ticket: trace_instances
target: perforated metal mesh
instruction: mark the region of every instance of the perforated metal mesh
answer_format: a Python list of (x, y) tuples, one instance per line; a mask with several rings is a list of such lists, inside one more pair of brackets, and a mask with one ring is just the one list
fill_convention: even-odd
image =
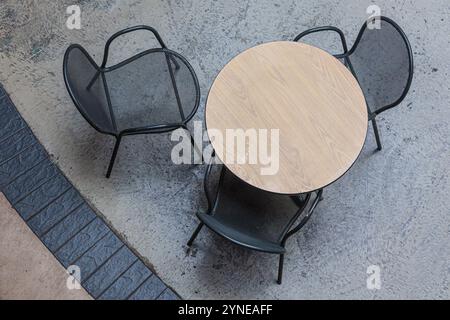
[[(196, 99), (197, 93), (193, 75), (185, 63), (176, 56), (166, 52), (157, 51), (148, 53), (129, 63), (114, 70), (105, 73), (115, 119), (119, 130), (155, 125), (179, 123), (190, 115), (196, 106)], [(176, 96), (169, 67), (172, 70), (179, 96), (180, 108)], [(179, 65), (178, 70), (174, 61)]]
[[(214, 211), (214, 218), (220, 223), (231, 229), (255, 238), (267, 241), (278, 242), (281, 234), (291, 219), (299, 209), (298, 205), (289, 196), (270, 193), (260, 190), (247, 184), (225, 169), (222, 183), (219, 194), (217, 206)], [(303, 196), (301, 200), (306, 199)]]
[(102, 77), (98, 76), (89, 89), (88, 86), (91, 81), (96, 76), (97, 70), (95, 66), (86, 55), (79, 47), (73, 47), (68, 53), (65, 73), (68, 86), (77, 106), (84, 115), (91, 123), (99, 129), (106, 132), (111, 133), (115, 132), (109, 110), (106, 96), (103, 84)]
[(359, 82), (367, 101), (370, 110), (374, 112), (380, 108), (395, 102), (399, 99), (407, 86), (409, 74), (409, 64), (408, 47), (398, 30), (390, 23), (384, 20), (380, 20), (380, 29), (370, 29), (366, 28), (354, 52), (350, 55), (350, 59)]
[[(191, 116), (198, 104), (198, 89), (195, 76), (183, 60), (176, 55), (165, 51), (151, 51), (135, 59), (104, 72), (95, 78), (97, 71), (95, 66), (81, 48), (75, 46), (68, 53), (65, 73), (69, 88), (79, 109), (94, 126), (103, 131), (110, 133), (117, 133), (123, 130), (146, 127), (157, 125), (179, 124)], [(104, 85), (103, 78), (104, 77), (111, 104), (110, 111)], [(175, 85), (178, 92), (178, 100), (175, 91)], [(88, 87), (92, 79), (94, 79), (90, 88)]]

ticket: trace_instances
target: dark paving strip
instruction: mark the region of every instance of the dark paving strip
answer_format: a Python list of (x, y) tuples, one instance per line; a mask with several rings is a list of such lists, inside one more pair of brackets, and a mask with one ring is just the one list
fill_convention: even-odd
[(0, 149), (2, 152), (0, 155), (0, 164), (2, 164), (8, 160), (12, 159), (15, 156), (22, 152), (25, 148), (30, 146), (36, 143), (36, 141), (31, 131), (27, 128), (21, 128), (17, 133), (13, 135), (8, 137), (0, 142)]
[(124, 246), (116, 253), (103, 265), (88, 279), (84, 283), (85, 287), (94, 298), (97, 298), (111, 285), (125, 272), (126, 272), (137, 259), (137, 258), (131, 251), (128, 247)]
[(177, 300), (179, 299), (175, 292), (169, 288), (166, 288), (157, 299), (158, 300)]
[(87, 279), (97, 270), (115, 253), (124, 245), (120, 240), (114, 233), (110, 231), (107, 236), (99, 241), (78, 259), (71, 264), (77, 265), (81, 268), (82, 272), (81, 278), (84, 282), (86, 278)]
[(41, 236), (63, 219), (74, 210), (83, 203), (83, 200), (79, 194), (75, 189), (71, 187), (65, 192), (57, 198), (46, 207), (39, 212), (39, 214), (36, 214), (29, 219), (28, 223), (32, 230), (37, 234)]
[(145, 281), (149, 277), (153, 275), (148, 268), (140, 261), (138, 260), (113, 284), (100, 296), (100, 299), (125, 299)]
[(176, 300), (180, 298), (158, 278), (124, 243), (93, 210), (51, 160), (15, 107), (11, 100), (0, 83), (0, 190), (28, 225), (64, 267), (75, 265), (81, 269), (81, 285), (95, 298), (113, 300), (123, 299), (144, 300), (150, 299), (169, 300)]
[(42, 161), (46, 159), (47, 155), (41, 145), (36, 144), (29, 148), (25, 149), (25, 150), (15, 157), (0, 165), (0, 185), (3, 190), (10, 183), (24, 174)]
[(70, 183), (66, 180), (64, 176), (60, 175), (56, 175), (55, 177), (42, 185), (16, 204), (15, 203), (15, 207), (24, 220), (28, 220), (40, 213), (44, 208), (48, 206), (56, 200), (63, 193), (71, 187)]
[(155, 276), (152, 276), (146, 280), (129, 298), (131, 300), (153, 299), (157, 299), (163, 292), (166, 288), (164, 284), (159, 278)]
[(52, 253), (56, 253), (63, 245), (82, 230), (97, 217), (95, 213), (85, 202), (76, 210), (71, 214), (65, 218), (46, 233), (42, 235), (41, 239), (48, 248)]
[(2, 141), (13, 134), (26, 126), (25, 122), (20, 116), (8, 96), (9, 95), (4, 94), (0, 99), (0, 141)]
[(106, 235), (109, 229), (106, 225), (100, 218), (97, 218), (89, 224), (85, 229), (81, 231), (58, 250), (55, 254), (64, 266), (68, 266), (81, 256), (84, 252), (101, 239)]
[(59, 173), (57, 169), (47, 158), (36, 166), (26, 172), (3, 189), (3, 192), (8, 199), (13, 205), (25, 198), (30, 194)]

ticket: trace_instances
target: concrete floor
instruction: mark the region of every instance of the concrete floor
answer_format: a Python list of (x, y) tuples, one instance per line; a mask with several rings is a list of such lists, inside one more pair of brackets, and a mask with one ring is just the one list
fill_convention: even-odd
[[(61, 70), (63, 54), (69, 43), (81, 43), (100, 62), (105, 41), (115, 31), (135, 24), (148, 24), (157, 28), (170, 48), (180, 52), (190, 61), (198, 75), (202, 91), (202, 103), (195, 118), (203, 120), (204, 102), (209, 88), (218, 71), (236, 54), (256, 44), (273, 40), (291, 39), (302, 30), (319, 25), (334, 25), (343, 29), (351, 44), (366, 16), (366, 9), (373, 1), (255, 1), (220, 0), (212, 1), (103, 0), (99, 1), (79, 1), (82, 11), (82, 30), (68, 30), (65, 25), (65, 7), (77, 1), (23, 1), (7, 0), (0, 3), (0, 79), (19, 110), (68, 177), (118, 231), (156, 270), (164, 281), (185, 298), (277, 298), (281, 299), (338, 298), (380, 299), (385, 298), (450, 298), (450, 180), (450, 137), (449, 40), (450, 8), (447, 0), (428, 0), (376, 1), (382, 13), (398, 22), (410, 39), (415, 59), (415, 74), (410, 93), (399, 107), (382, 115), (379, 121), (384, 150), (374, 154), (375, 142), (371, 129), (360, 158), (345, 176), (325, 190), (325, 199), (318, 207), (315, 215), (300, 233), (288, 243), (283, 286), (275, 284), (278, 257), (240, 249), (205, 230), (200, 235), (192, 252), (187, 254), (185, 244), (197, 223), (195, 212), (205, 207), (202, 191), (203, 166), (175, 166), (170, 161), (171, 142), (168, 135), (148, 136), (126, 138), (110, 180), (103, 178), (114, 141), (91, 129), (74, 107), (64, 87)], [(381, 267), (381, 290), (366, 289), (367, 267), (374, 264)], [(119, 43), (117, 59), (130, 54), (132, 50), (146, 47), (144, 35), (134, 42), (132, 38)]]
[(0, 242), (2, 245), (0, 247), (0, 300), (13, 299), (21, 299), (80, 300), (88, 300), (92, 299), (86, 291), (82, 288), (69, 290), (66, 284), (68, 275), (62, 266), (33, 233), (15, 210), (10, 205), (2, 193), (0, 193)]

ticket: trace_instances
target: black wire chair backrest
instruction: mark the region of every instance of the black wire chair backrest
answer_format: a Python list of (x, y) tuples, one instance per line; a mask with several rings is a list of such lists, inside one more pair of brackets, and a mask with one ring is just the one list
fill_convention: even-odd
[[(161, 132), (165, 130), (172, 130), (186, 124), (194, 115), (198, 108), (200, 101), (200, 89), (197, 77), (192, 67), (184, 57), (177, 53), (168, 49), (154, 28), (147, 26), (136, 26), (117, 32), (106, 41), (101, 67), (97, 65), (84, 48), (76, 44), (70, 46), (66, 51), (63, 64), (63, 71), (66, 87), (76, 107), (88, 122), (97, 130), (103, 133), (114, 135), (123, 134)], [(107, 66), (110, 45), (117, 37), (138, 30), (146, 30), (152, 32), (162, 48), (148, 49), (114, 65)]]
[(63, 66), (63, 73), (66, 86), (69, 93), (75, 105), (80, 112), (90, 125), (100, 132), (108, 134), (116, 134), (115, 124), (109, 107), (108, 96), (105, 89), (105, 80), (99, 68), (84, 48), (76, 44), (72, 44), (65, 52)]
[[(306, 206), (310, 198), (311, 194), (298, 196), (298, 202), (285, 195), (265, 192), (251, 186), (234, 175), (228, 169), (223, 168), (220, 174), (220, 178), (219, 185), (216, 187), (217, 197), (214, 202), (213, 214), (219, 224), (227, 226), (230, 230), (256, 238), (278, 243), (282, 240), (302, 212), (298, 205)], [(205, 185), (210, 182), (206, 179)]]
[[(354, 44), (348, 53), (352, 69), (360, 84), (371, 112), (378, 114), (383, 111), (399, 104), (405, 97), (410, 87), (413, 74), (413, 57), (410, 44), (404, 32), (395, 22), (388, 18), (383, 16), (379, 17), (374, 17), (363, 25), (356, 39)], [(375, 28), (377, 21), (373, 19), (378, 19), (379, 25)]]

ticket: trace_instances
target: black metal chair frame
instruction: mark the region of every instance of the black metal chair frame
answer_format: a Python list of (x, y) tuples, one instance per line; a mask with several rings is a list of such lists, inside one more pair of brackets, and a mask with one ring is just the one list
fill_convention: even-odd
[(382, 147), (376, 121), (376, 116), (383, 112), (400, 104), (408, 93), (412, 82), (414, 68), (413, 61), (413, 55), (410, 43), (402, 29), (391, 19), (384, 16), (380, 16), (378, 17), (374, 17), (368, 20), (361, 28), (353, 45), (350, 50), (348, 50), (346, 40), (343, 32), (339, 28), (332, 26), (326, 26), (313, 28), (300, 33), (297, 37), (293, 38), (296, 42), (306, 35), (313, 33), (324, 31), (333, 31), (339, 34), (343, 49), (343, 53), (334, 55), (335, 58), (340, 59), (344, 59), (344, 63), (349, 69), (358, 81), (356, 73), (351, 63), (350, 58), (353, 53), (356, 49), (367, 27), (367, 23), (379, 19), (384, 21), (390, 24), (398, 31), (406, 45), (409, 59), (409, 67), (408, 65), (409, 73), (405, 89), (397, 100), (385, 106), (378, 108), (377, 110), (371, 111), (368, 105), (368, 120), (372, 122), (373, 127), (377, 144), (377, 150), (381, 150)]
[[(73, 102), (86, 121), (96, 130), (101, 133), (113, 136), (116, 140), (106, 175), (109, 179), (114, 164), (121, 141), (124, 136), (147, 134), (166, 133), (177, 129), (182, 128), (189, 134), (192, 145), (201, 156), (201, 150), (195, 143), (193, 136), (186, 125), (192, 118), (198, 109), (200, 101), (200, 88), (197, 76), (193, 68), (187, 60), (180, 54), (167, 48), (160, 35), (154, 28), (143, 25), (139, 25), (119, 31), (112, 35), (106, 42), (102, 63), (99, 67), (84, 48), (76, 43), (69, 46), (64, 55), (63, 70), (64, 79), (66, 87)], [(164, 124), (125, 129), (118, 132), (106, 79), (105, 73), (112, 71), (132, 62), (147, 54), (161, 51), (165, 54), (175, 95), (181, 118), (179, 123)], [(87, 86), (88, 90), (99, 76), (101, 76), (113, 126), (116, 132), (110, 132), (100, 129), (84, 112), (74, 94), (69, 84), (67, 70), (68, 58), (70, 51), (75, 48), (81, 50), (93, 66), (98, 70), (90, 82)], [(148, 49), (112, 66), (106, 67), (108, 59), (110, 45), (117, 37), (138, 30), (146, 30), (152, 32), (161, 47), (161, 48)], [(196, 92), (195, 105), (190, 114), (186, 116), (183, 111), (171, 62), (174, 64), (176, 70), (181, 68), (173, 56), (177, 57), (186, 65), (193, 77)]]
[[(304, 202), (300, 201), (297, 196), (290, 196), (295, 203), (300, 207), (290, 220), (279, 237), (279, 245), (284, 248), (287, 240), (301, 229), (307, 222), (310, 218), (319, 202), (323, 199), (322, 197), (323, 189), (316, 190), (316, 196), (307, 212), (294, 228), (295, 223), (306, 208), (311, 198), (312, 193), (307, 193)], [(219, 197), (226, 168), (222, 164), (216, 195), (212, 195), (208, 187), (208, 181), (212, 167), (214, 166), (212, 159), (207, 168), (204, 177), (204, 190), (207, 201), (207, 209), (205, 214), (210, 215), (214, 215), (214, 210), (218, 202)], [(247, 244), (236, 240), (216, 230), (212, 227), (207, 225), (210, 229), (219, 235), (232, 242), (239, 245), (253, 250), (280, 255), (279, 260), (278, 276), (277, 283), (281, 285), (282, 281), (285, 251), (281, 252), (282, 253), (268, 250), (262, 246), (250, 246)], [(206, 224), (202, 219), (201, 214), (196, 213), (201, 222), (200, 223), (193, 233), (187, 244), (190, 248), (198, 235), (202, 228)]]

